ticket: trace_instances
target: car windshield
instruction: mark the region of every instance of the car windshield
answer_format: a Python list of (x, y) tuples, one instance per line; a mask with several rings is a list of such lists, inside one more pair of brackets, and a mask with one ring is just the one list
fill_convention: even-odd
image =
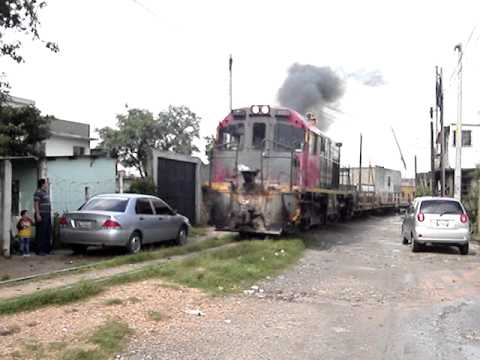
[(422, 202), (420, 210), (422, 212), (425, 214), (438, 214), (442, 215), (447, 214), (463, 214), (463, 209), (459, 202), (450, 200), (426, 200)]
[(124, 212), (128, 203), (128, 199), (108, 198), (93, 198), (79, 209), (83, 211), (87, 210), (104, 211), (120, 212)]

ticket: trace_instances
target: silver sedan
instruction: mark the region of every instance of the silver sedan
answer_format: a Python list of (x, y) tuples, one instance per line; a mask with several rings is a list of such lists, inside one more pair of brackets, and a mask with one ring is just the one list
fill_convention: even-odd
[(161, 199), (153, 196), (136, 194), (108, 194), (93, 197), (77, 211), (66, 213), (59, 219), (60, 240), (69, 246), (76, 252), (85, 252), (88, 246), (125, 247), (129, 253), (138, 253), (141, 249), (142, 245), (151, 243), (171, 240), (175, 239), (177, 243), (181, 245), (186, 243), (190, 224), (188, 218), (179, 214)]

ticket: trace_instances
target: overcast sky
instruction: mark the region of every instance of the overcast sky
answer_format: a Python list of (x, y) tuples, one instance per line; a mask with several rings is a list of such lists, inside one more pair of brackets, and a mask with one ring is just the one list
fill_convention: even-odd
[(248, 1), (230, 1), (80, 0), (47, 0), (48, 6), (41, 11), (41, 34), (45, 39), (59, 42), (60, 54), (51, 53), (37, 43), (27, 43), (23, 51), (27, 63), (16, 64), (4, 58), (0, 60), (1, 69), (7, 73), (14, 95), (34, 100), (43, 113), (68, 120), (91, 123), (92, 128), (115, 125), (117, 114), (126, 111), (125, 106), (144, 108), (156, 113), (170, 105), (186, 105), (202, 117), (202, 136), (213, 134), (218, 122), (228, 114), (228, 55), (234, 54), (234, 108), (256, 104), (276, 104), (276, 95), (292, 63), (329, 66), (341, 73), (360, 71), (379, 71), (383, 76), (385, 85), (372, 87), (350, 78), (329, 135), (344, 143), (341, 163), (354, 166), (358, 164), (359, 132), (364, 136), (364, 162), (397, 169), (403, 168), (389, 126), (395, 128), (407, 162), (407, 176), (413, 176), (413, 156), (418, 154), (420, 171), (429, 170), (429, 123), (428, 110), (434, 100), (434, 66), (444, 66), (446, 122), (456, 122), (456, 78), (451, 76), (456, 64), (457, 56), (453, 49), (458, 42), (466, 43), (464, 73), (464, 122), (479, 123), (480, 43), (480, 8), (475, 1)]

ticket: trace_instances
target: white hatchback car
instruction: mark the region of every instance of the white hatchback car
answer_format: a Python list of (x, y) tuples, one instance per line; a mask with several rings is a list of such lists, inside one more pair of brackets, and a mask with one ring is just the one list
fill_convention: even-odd
[(469, 217), (462, 203), (456, 199), (443, 197), (418, 197), (413, 202), (405, 214), (402, 225), (402, 236), (404, 245), (410, 243), (414, 252), (419, 251), (424, 245), (435, 245), (458, 246), (462, 255), (467, 255), (469, 251), (470, 231)]

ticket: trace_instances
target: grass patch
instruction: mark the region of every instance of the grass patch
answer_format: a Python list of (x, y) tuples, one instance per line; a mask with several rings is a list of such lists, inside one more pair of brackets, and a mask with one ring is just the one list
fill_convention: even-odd
[(66, 288), (42, 290), (32, 294), (24, 295), (10, 299), (2, 300), (0, 302), (0, 315), (10, 314), (38, 309), (45, 306), (54, 305), (61, 305), (70, 303), (96, 295), (103, 291), (102, 287), (95, 283), (89, 283), (83, 282), (71, 287)]
[(169, 263), (158, 269), (158, 275), (169, 280), (191, 287), (202, 289), (214, 294), (236, 292), (250, 286), (255, 282), (269, 275), (275, 275), (288, 266), (296, 262), (301, 256), (305, 248), (302, 239), (290, 239), (288, 240), (259, 240), (243, 242), (235, 246), (192, 258)]
[[(173, 261), (160, 266), (156, 265), (147, 266), (137, 271), (116, 275), (104, 280), (97, 282), (80, 283), (66, 288), (43, 290), (36, 293), (5, 300), (0, 300), (0, 315), (32, 310), (51, 305), (62, 305), (89, 298), (98, 294), (110, 287), (155, 278), (161, 278), (175, 283), (205, 290), (213, 294), (227, 293), (241, 290), (264, 278), (269, 275), (275, 275), (286, 267), (296, 262), (301, 256), (305, 247), (302, 239), (290, 239), (286, 240), (256, 240), (241, 242), (233, 246), (216, 250), (209, 253), (202, 253), (188, 259)], [(192, 244), (189, 249), (199, 251), (203, 249), (202, 245), (214, 247), (228, 240), (213, 238), (199, 244)], [(184, 247), (179, 247), (177, 251), (184, 250), (186, 255), (189, 251)]]
[(81, 347), (68, 349), (64, 352), (61, 358), (64, 360), (100, 360), (112, 358), (113, 355), (121, 351), (126, 343), (125, 339), (133, 332), (125, 323), (113, 320), (112, 320), (99, 327), (88, 339), (85, 347)]
[(194, 226), (196, 227), (191, 227), (189, 232), (189, 236), (194, 237), (199, 237), (206, 236), (208, 233), (209, 228), (207, 227), (200, 227)]
[(196, 243), (190, 243), (183, 246), (165, 247), (158, 250), (149, 251), (145, 251), (135, 254), (119, 256), (109, 260), (103, 261), (92, 266), (93, 269), (104, 269), (129, 264), (134, 264), (154, 260), (168, 258), (173, 256), (177, 256), (221, 246), (232, 242), (237, 238), (234, 236), (225, 236), (221, 237), (215, 237)]
[(134, 304), (138, 303), (142, 301), (140, 298), (136, 297), (130, 297), (126, 299), (128, 300), (127, 301), (133, 304)]
[(168, 317), (162, 313), (158, 311), (150, 311), (148, 314), (149, 318), (154, 321), (158, 322), (163, 321), (169, 318)]
[(123, 304), (123, 302), (122, 300), (117, 298), (112, 298), (114, 299), (109, 299), (104, 302), (104, 304), (110, 306), (115, 305), (119, 305)]
[(89, 342), (98, 346), (100, 350), (108, 355), (110, 355), (121, 350), (123, 347), (124, 342), (124, 338), (131, 334), (132, 331), (127, 324), (117, 321), (113, 320), (108, 322), (96, 330), (92, 336), (90, 337)]

